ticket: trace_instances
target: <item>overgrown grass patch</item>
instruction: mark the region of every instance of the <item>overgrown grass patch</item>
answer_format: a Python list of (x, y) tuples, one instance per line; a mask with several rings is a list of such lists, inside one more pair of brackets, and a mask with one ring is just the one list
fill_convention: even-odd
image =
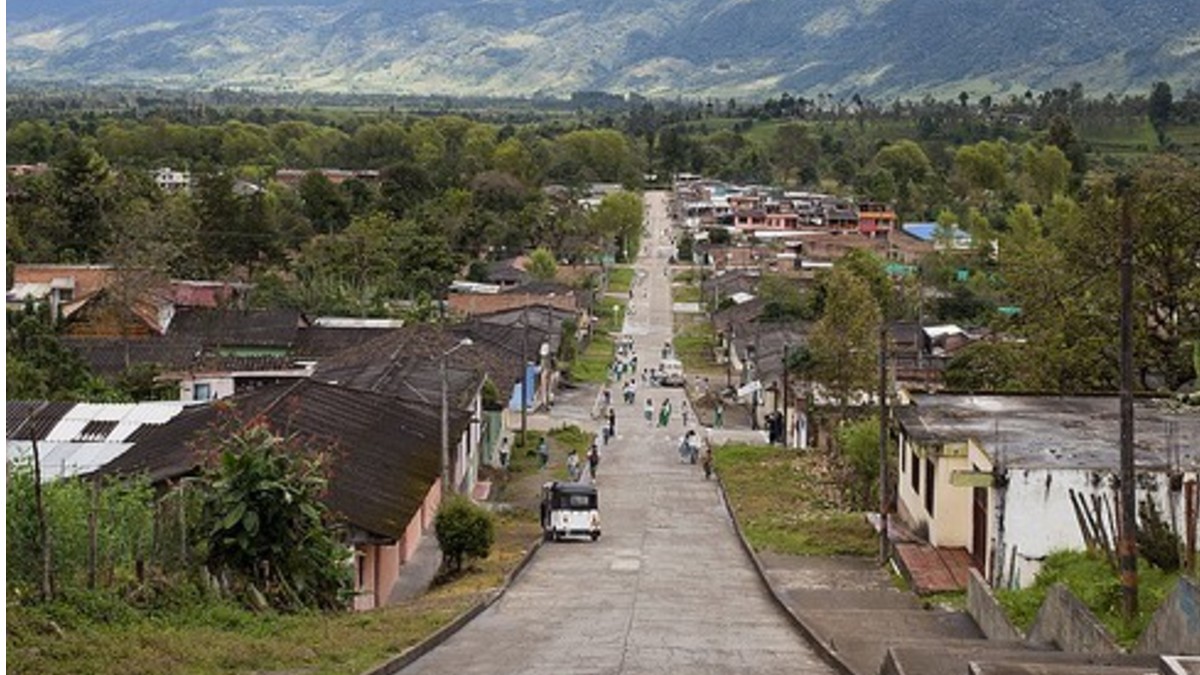
[(596, 311), (599, 322), (596, 329), (601, 332), (618, 333), (623, 329), (625, 312), (627, 301), (622, 298), (603, 297), (599, 301)]
[(570, 367), (570, 376), (573, 381), (583, 383), (602, 383), (607, 381), (609, 370), (612, 363), (615, 345), (614, 339), (606, 334), (597, 333), (593, 337), (587, 348), (582, 354), (578, 355)]
[(878, 546), (875, 534), (861, 513), (844, 508), (839, 484), (825, 468), (821, 457), (815, 452), (803, 453), (766, 446), (727, 444), (716, 449), (714, 454), (716, 467), (744, 533), (755, 550), (797, 555), (875, 555)]
[(695, 302), (700, 302), (701, 298), (701, 289), (697, 286), (688, 284), (686, 285), (673, 286), (672, 291), (673, 301), (678, 303)]
[(694, 285), (700, 275), (697, 270), (693, 268), (680, 271), (674, 275), (673, 280), (680, 283), (688, 285)]
[(1129, 623), (1124, 620), (1122, 612), (1122, 590), (1118, 572), (1112, 569), (1102, 557), (1082, 551), (1060, 551), (1048, 555), (1032, 586), (1018, 590), (996, 590), (996, 597), (1014, 624), (1026, 632), (1030, 628), (1049, 589), (1056, 583), (1062, 583), (1092, 610), (1122, 646), (1131, 647), (1145, 628), (1149, 620), (1176, 582), (1178, 575), (1166, 573), (1139, 559), (1138, 570), (1138, 598), (1139, 612)]
[(608, 292), (628, 293), (632, 285), (635, 274), (635, 270), (630, 266), (619, 266), (611, 269), (609, 273)]
[(77, 610), (63, 607), (9, 606), (6, 666), (9, 672), (57, 674), (133, 675), (188, 673), (201, 675), (246, 672), (358, 673), (402, 652), (455, 618), (499, 584), (524, 555), (541, 530), (533, 513), (517, 512), (497, 517), (497, 540), (488, 559), (474, 563), (472, 571), (417, 600), (368, 612), (312, 613), (289, 615), (269, 613), (257, 614), (218, 600), (197, 601), (165, 613), (134, 612), (120, 621), (59, 624), (58, 619)]
[(713, 356), (716, 340), (710, 325), (706, 322), (679, 322), (673, 341), (675, 352), (687, 371), (700, 371), (711, 369), (713, 365)]

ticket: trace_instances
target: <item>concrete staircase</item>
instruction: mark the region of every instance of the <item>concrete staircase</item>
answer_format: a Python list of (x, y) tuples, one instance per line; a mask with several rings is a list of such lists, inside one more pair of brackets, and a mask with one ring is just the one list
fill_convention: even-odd
[(879, 670), (880, 675), (1149, 675), (1169, 674), (1158, 669), (1159, 660), (1158, 656), (1117, 654), (1102, 655), (1067, 653), (1058, 651), (1033, 649), (1020, 645), (1013, 647), (982, 640), (975, 644), (958, 644), (924, 648), (912, 645), (898, 646), (889, 649), (885, 660)]
[(761, 553), (758, 560), (774, 592), (806, 631), (837, 660), (843, 672), (856, 675), (1192, 675), (1194, 671), (1167, 668), (1157, 656), (1142, 655), (1065, 653), (1019, 640), (988, 640), (967, 612), (926, 606), (915, 594), (897, 589), (888, 574), (869, 558), (809, 558)]

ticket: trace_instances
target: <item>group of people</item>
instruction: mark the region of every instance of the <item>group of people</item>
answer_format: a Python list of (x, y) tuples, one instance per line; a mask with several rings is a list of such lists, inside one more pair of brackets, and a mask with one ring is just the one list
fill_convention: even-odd
[(624, 402), (631, 405), (635, 403), (636, 399), (637, 385), (636, 380), (630, 380), (624, 384), (622, 393)]
[[(574, 448), (566, 456), (566, 466), (570, 481), (577, 482), (584, 479), (585, 460), (591, 480), (595, 481), (602, 448), (615, 438), (616, 426), (616, 414), (612, 404), (612, 390), (607, 383), (601, 393), (603, 404), (600, 429), (594, 437), (583, 462)], [(618, 353), (611, 368), (612, 379), (621, 384), (622, 400), (628, 405), (636, 404), (637, 388), (637, 355), (633, 351), (633, 340), (623, 336), (618, 345)], [(706, 480), (712, 476), (713, 458), (711, 449), (698, 435), (695, 429), (688, 428), (679, 445), (680, 462), (702, 465)], [(645, 399), (643, 411), (647, 426), (665, 428), (669, 426), (674, 409), (670, 397), (663, 399), (657, 409), (651, 398)], [(536, 450), (541, 469), (545, 469), (550, 461), (547, 441), (543, 437)], [(685, 429), (690, 425), (692, 418), (687, 399), (683, 398), (680, 403), (680, 413)], [(501, 466), (508, 468), (508, 438), (501, 441), (500, 454)], [(714, 411), (713, 427), (722, 428), (723, 408), (719, 401)], [(657, 373), (646, 368), (641, 374), (643, 382), (656, 378)], [(664, 356), (671, 355), (670, 343), (665, 343)], [(623, 376), (628, 372), (635, 373), (635, 378), (625, 380)]]
[[(579, 482), (583, 477), (583, 466), (579, 459), (577, 451), (572, 449), (567, 456), (567, 466), (569, 479), (573, 482)], [(593, 482), (596, 480), (596, 473), (600, 458), (600, 449), (594, 441), (588, 451), (586, 456), (586, 460), (590, 477)]]
[[(673, 409), (670, 399), (666, 398), (662, 402), (661, 406), (658, 410), (658, 427), (664, 427), (668, 426)], [(655, 408), (652, 399), (647, 398), (643, 407), (644, 417), (648, 426), (654, 426)], [(685, 411), (687, 407), (686, 399), (683, 404)]]
[(703, 442), (694, 429), (689, 429), (681, 441), (679, 448), (680, 462), (694, 464), (701, 463), (703, 468), (706, 481), (710, 478), (713, 470), (713, 458), (711, 448), (707, 442)]

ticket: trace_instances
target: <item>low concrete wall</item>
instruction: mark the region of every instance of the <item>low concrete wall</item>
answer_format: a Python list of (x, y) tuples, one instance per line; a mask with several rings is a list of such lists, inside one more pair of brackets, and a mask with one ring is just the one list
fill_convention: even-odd
[(1003, 640), (1022, 641), (1024, 637), (1018, 629), (1013, 625), (996, 599), (989, 585), (976, 569), (970, 567), (967, 591), (967, 611), (987, 638), (991, 640)]
[(1048, 592), (1028, 635), (1029, 641), (1038, 644), (1052, 644), (1067, 652), (1101, 654), (1118, 653), (1122, 651), (1108, 631), (1088, 608), (1062, 584), (1055, 584)]
[(1142, 635), (1135, 649), (1136, 653), (1183, 655), (1200, 655), (1200, 590), (1195, 583), (1185, 578), (1181, 578), (1172, 592), (1154, 614)]

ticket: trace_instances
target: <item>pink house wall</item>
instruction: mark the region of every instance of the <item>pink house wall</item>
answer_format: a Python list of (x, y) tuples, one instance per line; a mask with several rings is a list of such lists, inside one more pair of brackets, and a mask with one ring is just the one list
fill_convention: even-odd
[(424, 499), (420, 508), (413, 516), (400, 539), (389, 545), (361, 544), (355, 546), (356, 583), (353, 607), (355, 611), (365, 611), (386, 605), (392, 590), (399, 578), (403, 567), (414, 555), (423, 534), (431, 530), (441, 498), (441, 483), (439, 479), (431, 487)]

